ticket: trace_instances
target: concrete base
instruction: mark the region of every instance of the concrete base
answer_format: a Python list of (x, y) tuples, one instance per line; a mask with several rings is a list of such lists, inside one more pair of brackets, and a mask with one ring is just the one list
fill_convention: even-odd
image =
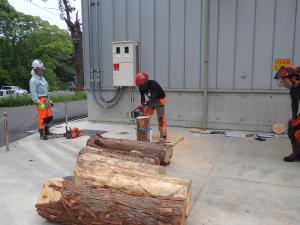
[[(269, 139), (264, 142), (255, 141), (254, 138), (227, 138), (223, 135), (197, 134), (190, 133), (188, 128), (169, 127), (170, 133), (177, 133), (183, 136), (184, 140), (178, 143), (174, 149), (174, 154), (170, 164), (166, 168), (167, 175), (192, 179), (192, 211), (187, 220), (187, 225), (255, 225), (259, 224), (268, 225), (300, 225), (299, 213), (300, 191), (300, 162), (288, 163), (282, 161), (282, 157), (291, 152), (291, 146), (288, 139), (284, 136), (279, 139)], [(5, 152), (5, 147), (0, 148), (0, 225), (52, 225), (37, 214), (34, 206), (41, 191), (43, 182), (51, 178), (72, 175), (78, 152), (86, 144), (87, 136), (69, 140), (63, 138), (44, 141), (40, 140), (38, 134), (35, 134), (11, 144), (11, 152)], [(136, 133), (133, 125), (120, 125), (112, 123), (93, 123), (83, 120), (71, 123), (70, 127), (77, 127), (83, 129), (108, 131), (103, 136), (110, 137), (136, 139)], [(63, 133), (65, 127), (60, 127), (52, 131)]]
[[(270, 132), (272, 125), (276, 122), (286, 122), (291, 117), (290, 104), (290, 99), (288, 93), (234, 93), (224, 92), (222, 93), (210, 93), (208, 97), (208, 128), (215, 129), (241, 130), (252, 131), (259, 131)], [(195, 127), (201, 127), (203, 116), (203, 105), (202, 103), (203, 97), (201, 92), (167, 92), (167, 98), (166, 113), (168, 126)], [(92, 96), (88, 94), (88, 114), (89, 120), (94, 121), (118, 122), (129, 123), (131, 110), (129, 106), (130, 102), (128, 93), (124, 92), (121, 100), (114, 108), (107, 110), (97, 105)], [(139, 93), (134, 93), (135, 106), (140, 105), (140, 97)], [(151, 120), (151, 124), (156, 124), (156, 117)], [(111, 95), (111, 92), (106, 92), (107, 95)]]

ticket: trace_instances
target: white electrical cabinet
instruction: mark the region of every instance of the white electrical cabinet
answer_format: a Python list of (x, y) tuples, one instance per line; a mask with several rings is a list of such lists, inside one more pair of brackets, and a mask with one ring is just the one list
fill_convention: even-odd
[(138, 46), (137, 42), (129, 41), (120, 41), (118, 42), (114, 42), (112, 43), (113, 65), (113, 85), (116, 86), (135, 86), (135, 76), (137, 72), (138, 66)]

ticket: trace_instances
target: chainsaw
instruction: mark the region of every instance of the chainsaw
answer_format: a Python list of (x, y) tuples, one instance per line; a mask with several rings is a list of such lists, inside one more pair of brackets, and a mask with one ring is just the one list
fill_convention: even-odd
[(146, 111), (146, 110), (145, 106), (141, 105), (136, 108), (136, 109), (131, 112), (131, 116), (132, 118), (136, 118), (140, 116), (144, 116)]

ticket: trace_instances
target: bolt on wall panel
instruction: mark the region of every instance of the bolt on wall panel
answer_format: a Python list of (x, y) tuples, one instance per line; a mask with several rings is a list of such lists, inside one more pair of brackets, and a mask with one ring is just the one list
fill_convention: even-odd
[(217, 77), (217, 89), (225, 90), (229, 90), (233, 89), (234, 77), (233, 79), (235, 61), (234, 63), (235, 55), (235, 34), (236, 12), (236, 0), (219, 0), (219, 23), (218, 21), (219, 26), (218, 40), (218, 54)]
[(238, 0), (237, 3), (236, 28), (235, 58), (234, 79), (234, 88), (239, 90), (243, 89), (247, 90), (251, 89), (252, 78), (253, 70), (252, 72), (253, 58), (253, 53), (254, 45), (253, 47), (254, 34), (255, 34), (254, 30), (255, 26), (254, 27), (255, 13), (255, 4), (256, 0)]

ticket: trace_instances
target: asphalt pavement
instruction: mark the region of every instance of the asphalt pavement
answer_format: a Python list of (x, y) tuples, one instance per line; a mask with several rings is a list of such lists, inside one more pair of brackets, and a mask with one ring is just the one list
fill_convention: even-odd
[[(9, 140), (10, 142), (18, 140), (32, 134), (37, 131), (38, 127), (37, 122), (37, 113), (36, 106), (32, 105), (31, 106), (11, 107), (0, 107), (0, 119), (6, 111), (8, 115), (8, 128)], [(83, 101), (79, 101), (67, 102), (67, 106), (68, 118), (70, 120), (80, 118), (87, 117), (87, 101), (85, 100)], [(65, 103), (55, 103), (53, 107), (53, 113), (54, 119), (53, 124), (65, 122)], [(0, 146), (3, 146), (5, 143), (5, 136), (3, 120), (0, 124)]]

